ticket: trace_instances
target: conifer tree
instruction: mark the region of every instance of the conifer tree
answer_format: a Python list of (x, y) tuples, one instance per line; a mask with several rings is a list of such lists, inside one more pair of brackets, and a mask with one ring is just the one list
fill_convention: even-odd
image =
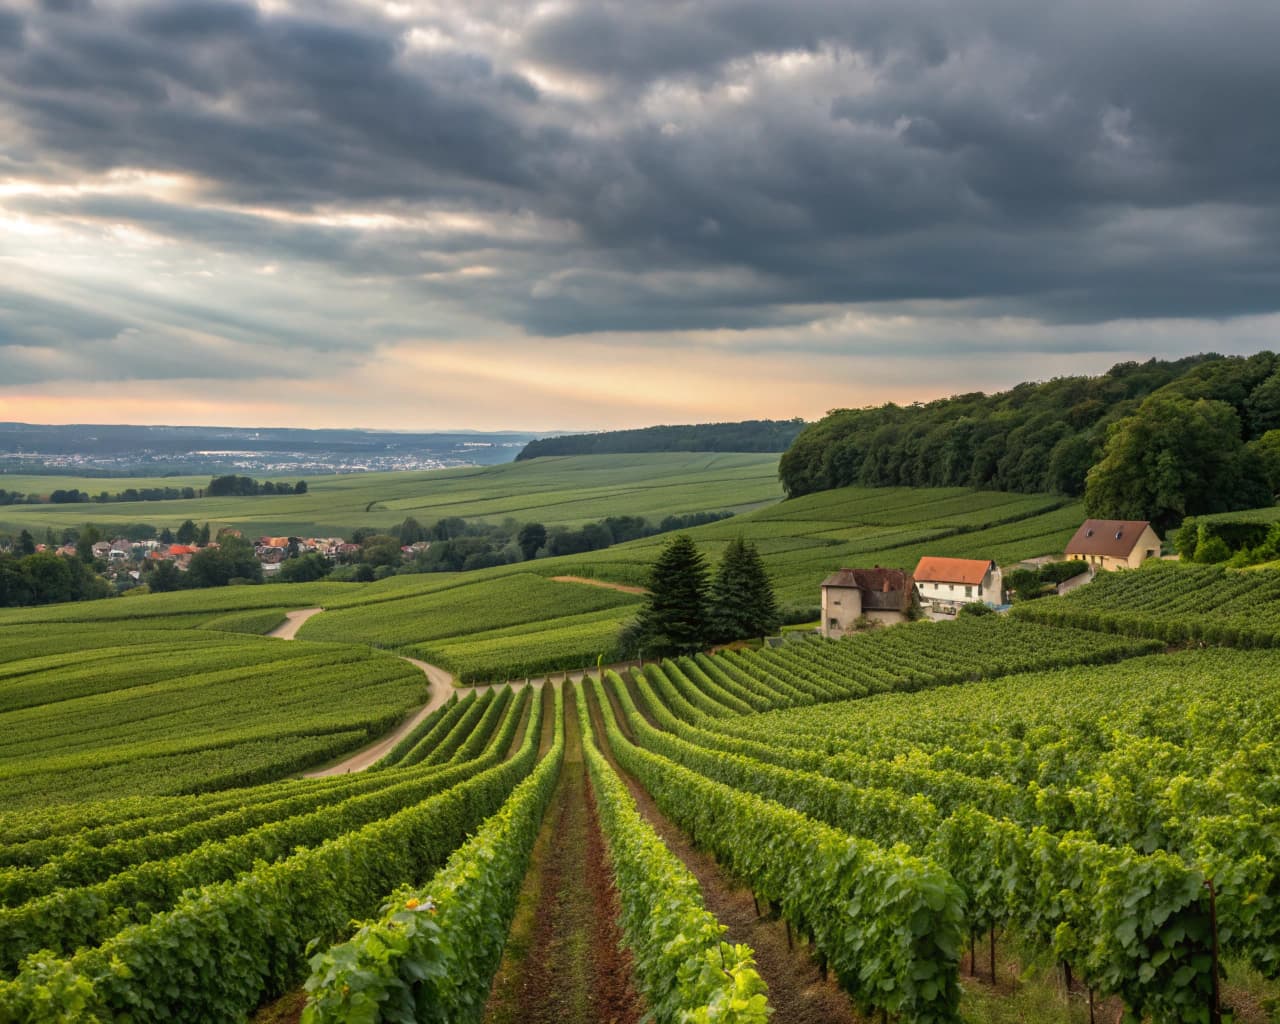
[(657, 655), (694, 653), (704, 647), (709, 639), (707, 627), (707, 566), (691, 538), (681, 533), (665, 545), (652, 570), (647, 604), (641, 611), (636, 628), (641, 646), (645, 653)]
[(721, 642), (768, 635), (778, 629), (780, 621), (771, 583), (757, 548), (739, 536), (725, 550), (712, 585), (708, 617), (712, 639)]

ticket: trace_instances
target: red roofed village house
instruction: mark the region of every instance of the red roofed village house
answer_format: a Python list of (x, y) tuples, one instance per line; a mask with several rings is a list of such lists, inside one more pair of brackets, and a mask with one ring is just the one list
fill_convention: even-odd
[(1110, 570), (1124, 568), (1137, 568), (1147, 559), (1161, 557), (1161, 541), (1148, 521), (1131, 521), (1088, 519), (1081, 526), (1066, 547), (1065, 555), (1068, 560), (1084, 560), (1091, 568)]
[(994, 561), (925, 556), (920, 559), (913, 575), (922, 604), (933, 611), (951, 613), (970, 602), (980, 602), (993, 607), (1003, 604), (1003, 589), (1002, 574)]
[(882, 624), (895, 624), (907, 621), (914, 597), (911, 577), (900, 570), (876, 569), (842, 569), (826, 578), (821, 585), (822, 635), (835, 640), (858, 629), (859, 619)]

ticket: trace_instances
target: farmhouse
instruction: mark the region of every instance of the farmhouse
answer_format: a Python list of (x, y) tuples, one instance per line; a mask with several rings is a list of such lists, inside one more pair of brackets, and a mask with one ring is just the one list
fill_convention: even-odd
[(859, 619), (882, 624), (894, 624), (907, 621), (913, 598), (912, 578), (901, 570), (877, 569), (842, 569), (826, 578), (821, 585), (821, 607), (822, 635), (835, 640), (857, 629)]
[(1003, 603), (1003, 589), (1002, 574), (994, 561), (928, 556), (921, 558), (914, 572), (915, 583), (922, 605), (934, 611), (953, 613), (964, 604), (977, 601), (993, 607)]
[(1109, 570), (1138, 567), (1148, 559), (1161, 557), (1161, 542), (1148, 521), (1132, 521), (1088, 519), (1081, 526), (1066, 547), (1065, 556), (1067, 560), (1082, 560), (1092, 568)]

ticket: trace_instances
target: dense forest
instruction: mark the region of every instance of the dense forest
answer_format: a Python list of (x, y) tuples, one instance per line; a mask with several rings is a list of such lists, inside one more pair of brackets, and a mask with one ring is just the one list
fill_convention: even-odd
[(1245, 358), (1206, 354), (1175, 361), (1122, 362), (1098, 377), (1066, 377), (1021, 385), (997, 394), (970, 393), (922, 404), (837, 410), (803, 430), (781, 460), (780, 473), (787, 494), (794, 496), (842, 486), (959, 486), (1083, 495), (1090, 515), (1151, 519), (1164, 530), (1188, 515), (1270, 504), (1280, 481), (1280, 360), (1271, 351)]
[(517, 461), (544, 456), (706, 451), (711, 452), (784, 452), (806, 424), (800, 419), (787, 420), (754, 420), (738, 422), (656, 426), (636, 429), (553, 437), (530, 441), (517, 457)]

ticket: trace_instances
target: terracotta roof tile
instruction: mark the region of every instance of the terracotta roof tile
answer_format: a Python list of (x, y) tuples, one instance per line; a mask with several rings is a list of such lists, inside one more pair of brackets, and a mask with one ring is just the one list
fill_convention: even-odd
[(913, 574), (916, 581), (959, 583), (978, 586), (992, 567), (992, 561), (929, 556), (924, 556), (920, 560)]

